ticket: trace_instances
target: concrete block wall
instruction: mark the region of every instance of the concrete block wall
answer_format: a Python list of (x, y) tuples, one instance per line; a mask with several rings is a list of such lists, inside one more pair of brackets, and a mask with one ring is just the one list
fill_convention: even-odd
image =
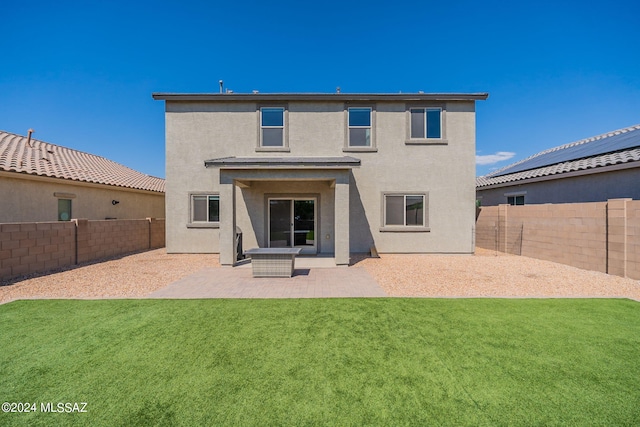
[(47, 223), (12, 223), (0, 224), (0, 279), (36, 272), (40, 272), (71, 265), (75, 262), (75, 224), (70, 222), (51, 222)]
[(165, 247), (165, 219), (146, 218), (149, 222), (150, 227), (149, 242), (149, 248), (154, 249), (158, 248)]
[(627, 238), (626, 245), (626, 258), (627, 262), (626, 267), (626, 271), (627, 277), (638, 279), (640, 279), (640, 200), (628, 200), (626, 204), (626, 217), (627, 221), (626, 226), (626, 234)]
[(482, 208), (477, 220), (476, 231), (478, 235), (476, 242), (479, 247), (561, 263), (585, 269), (598, 271), (630, 278), (640, 279), (640, 201), (633, 201), (629, 199), (614, 199), (606, 202), (559, 204), (547, 204), (516, 206), (502, 205)]
[(627, 251), (627, 210), (626, 208), (628, 199), (609, 200), (608, 213), (608, 231), (607, 235), (608, 257), (608, 272), (615, 275), (626, 277)]
[(476, 246), (493, 250), (497, 250), (499, 239), (498, 233), (499, 227), (499, 206), (488, 206), (480, 208), (480, 210), (476, 220), (476, 236), (475, 238)]
[(140, 220), (118, 220), (92, 221), (81, 219), (65, 222), (8, 223), (0, 224), (0, 281), (29, 273), (40, 273), (102, 258), (150, 249), (164, 247), (164, 220), (148, 218)]
[(521, 255), (557, 262), (585, 269), (606, 272), (606, 203), (577, 203), (570, 204), (517, 206), (510, 210), (512, 221), (522, 226), (522, 248)]
[(78, 221), (78, 230), (87, 230), (79, 235), (77, 251), (78, 257), (77, 263), (81, 263), (93, 260), (108, 257), (112, 257), (121, 254), (139, 251), (149, 248), (149, 222), (145, 220), (101, 220), (91, 221), (80, 219)]

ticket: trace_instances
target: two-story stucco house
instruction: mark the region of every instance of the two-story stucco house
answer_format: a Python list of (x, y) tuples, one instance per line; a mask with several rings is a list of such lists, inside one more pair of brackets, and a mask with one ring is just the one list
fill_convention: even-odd
[(300, 247), (303, 253), (334, 256), (336, 265), (348, 265), (351, 253), (366, 253), (374, 248), (381, 253), (474, 253), (475, 193), (475, 101), (487, 99), (487, 93), (455, 94), (260, 94), (184, 94), (154, 93), (153, 98), (166, 102), (166, 251), (174, 253), (219, 253), (222, 265), (233, 265), (237, 258), (236, 230), (241, 230), (244, 249), (259, 247)]

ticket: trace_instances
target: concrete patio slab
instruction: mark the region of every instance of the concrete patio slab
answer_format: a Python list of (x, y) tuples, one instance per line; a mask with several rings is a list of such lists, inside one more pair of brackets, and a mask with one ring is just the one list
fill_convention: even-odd
[(249, 264), (238, 267), (206, 268), (177, 281), (164, 288), (149, 294), (149, 298), (295, 298), (386, 297), (387, 295), (366, 270), (359, 267), (307, 268), (296, 268), (292, 278), (254, 278)]

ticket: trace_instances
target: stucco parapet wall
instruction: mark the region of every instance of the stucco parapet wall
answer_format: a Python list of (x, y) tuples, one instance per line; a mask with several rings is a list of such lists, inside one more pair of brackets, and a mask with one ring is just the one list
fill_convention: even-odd
[(237, 168), (289, 168), (338, 168), (342, 169), (360, 166), (361, 160), (347, 155), (342, 157), (230, 157), (207, 160), (204, 163), (206, 167)]
[(322, 101), (336, 101), (340, 102), (355, 101), (369, 102), (380, 101), (408, 102), (413, 101), (465, 101), (486, 100), (489, 95), (485, 92), (480, 93), (414, 93), (382, 94), (314, 93), (267, 93), (263, 94), (257, 93), (195, 93), (191, 94), (177, 93), (153, 93), (152, 97), (156, 100), (175, 101), (207, 101), (230, 102), (247, 102), (276, 101), (280, 102), (295, 101), (307, 101), (311, 102)]

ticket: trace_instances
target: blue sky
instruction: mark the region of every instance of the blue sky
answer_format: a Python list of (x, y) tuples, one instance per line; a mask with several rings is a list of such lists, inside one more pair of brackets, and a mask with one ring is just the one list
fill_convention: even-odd
[(0, 130), (24, 135), (33, 127), (34, 138), (103, 156), (150, 175), (164, 177), (164, 102), (151, 100), (151, 92), (217, 92), (219, 79), (236, 92), (334, 92), (338, 85), (343, 92), (489, 92), (489, 100), (477, 102), (477, 172), (478, 176), (551, 147), (640, 123), (640, 2), (634, 0), (601, 2), (567, 1), (354, 1), (179, 1), (52, 1), (8, 2), (0, 6), (2, 21), (0, 83)]

